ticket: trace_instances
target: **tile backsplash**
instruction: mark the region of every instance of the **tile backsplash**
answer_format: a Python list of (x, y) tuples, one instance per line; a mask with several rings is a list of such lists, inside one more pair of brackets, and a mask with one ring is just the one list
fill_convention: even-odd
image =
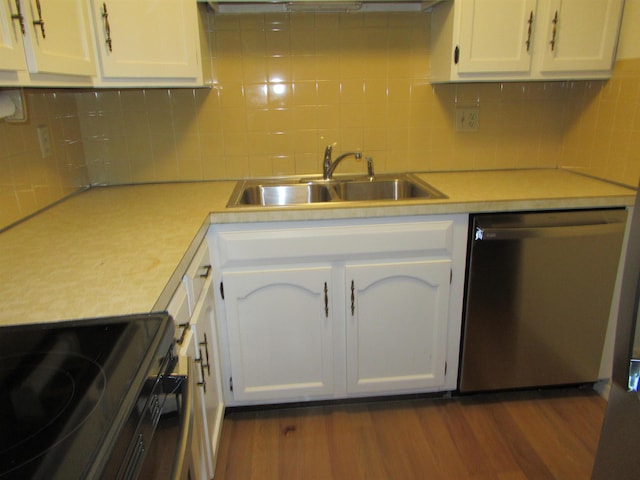
[[(7, 123), (0, 120), (0, 202), (0, 229), (43, 208), (88, 185), (90, 181), (86, 164), (75, 94), (70, 91), (60, 90), (30, 89), (24, 91), (28, 114), (27, 123)], [(41, 153), (37, 135), (37, 126), (45, 126), (52, 140), (52, 154), (45, 156)]]
[[(226, 179), (280, 175), (319, 173), (324, 146), (335, 143), (334, 152), (358, 149), (373, 157), (377, 171), (477, 169), (555, 166), (561, 149), (565, 83), (444, 85), (429, 85), (429, 13), (378, 13), (318, 14), (302, 13), (223, 15), (210, 16), (210, 42), (214, 83), (211, 89), (162, 89), (98, 91), (77, 94), (91, 180), (99, 184), (176, 180)], [(480, 130), (476, 132), (456, 132), (453, 127), (455, 106), (480, 106)], [(364, 162), (347, 162), (339, 168), (343, 171), (364, 171)]]
[(616, 62), (612, 79), (606, 82), (577, 82), (570, 87), (567, 102), (563, 141), (563, 154), (560, 162), (561, 166), (613, 181), (636, 187), (640, 177), (640, 59), (627, 59)]
[[(640, 160), (637, 148), (640, 138), (640, 59), (618, 61), (611, 81), (486, 83), (430, 85), (429, 80), (429, 13), (302, 13), (209, 15), (209, 41), (214, 83), (211, 88), (189, 89), (55, 90), (26, 89), (30, 118), (26, 124), (0, 124), (0, 142), (8, 147), (0, 151), (0, 229), (85, 185), (221, 179), (319, 173), (324, 146), (335, 143), (334, 153), (358, 149), (374, 159), (377, 172), (457, 170), (564, 166), (622, 183), (636, 185), (640, 174)], [(461, 133), (453, 127), (456, 107), (479, 107), (479, 130)], [(56, 154), (42, 160), (35, 131), (38, 125), (50, 126)], [(338, 168), (342, 172), (365, 172), (364, 162), (347, 161)]]

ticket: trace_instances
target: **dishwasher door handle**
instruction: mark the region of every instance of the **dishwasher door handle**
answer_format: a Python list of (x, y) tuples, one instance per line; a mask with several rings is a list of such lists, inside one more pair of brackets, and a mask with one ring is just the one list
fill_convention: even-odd
[(515, 239), (536, 238), (567, 237), (582, 236), (607, 235), (624, 231), (625, 223), (601, 223), (599, 224), (560, 226), (530, 227), (508, 227), (500, 228), (475, 226), (474, 241), (511, 240)]

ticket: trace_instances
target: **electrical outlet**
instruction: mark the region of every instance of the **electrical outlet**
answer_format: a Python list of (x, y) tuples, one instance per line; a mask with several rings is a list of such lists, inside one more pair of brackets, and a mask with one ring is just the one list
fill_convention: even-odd
[(473, 107), (456, 107), (455, 112), (455, 125), (456, 131), (466, 132), (473, 131), (477, 131), (479, 122), (479, 106)]
[(36, 127), (41, 153), (42, 158), (46, 158), (53, 155), (53, 147), (50, 133), (49, 129), (47, 125), (40, 125)]

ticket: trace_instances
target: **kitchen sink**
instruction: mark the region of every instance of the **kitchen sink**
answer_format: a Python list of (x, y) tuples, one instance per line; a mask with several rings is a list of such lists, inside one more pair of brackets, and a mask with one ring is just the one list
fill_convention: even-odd
[(356, 177), (341, 177), (328, 180), (303, 178), (292, 179), (248, 180), (238, 182), (231, 196), (228, 207), (285, 206), (345, 202), (398, 201), (436, 199), (447, 198), (444, 194), (411, 174), (401, 174), (397, 175), (382, 175), (372, 178), (360, 176)]
[(414, 179), (393, 177), (391, 178), (383, 178), (370, 181), (368, 179), (337, 182), (335, 186), (338, 195), (342, 201), (364, 201), (387, 200), (402, 200), (418, 198), (443, 198), (442, 194), (431, 187), (423, 184), (418, 184)]
[(247, 182), (243, 182), (245, 183), (233, 205), (229, 206), (243, 205), (260, 206), (280, 206), (317, 203), (331, 201), (332, 197), (332, 192), (327, 185), (307, 183), (308, 184), (274, 184), (262, 183), (254, 184)]

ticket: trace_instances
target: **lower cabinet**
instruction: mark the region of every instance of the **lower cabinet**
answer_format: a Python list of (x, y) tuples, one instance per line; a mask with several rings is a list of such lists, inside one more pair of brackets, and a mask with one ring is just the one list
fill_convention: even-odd
[(430, 389), (444, 386), (447, 347), (448, 304), (450, 292), (451, 260), (414, 260), (409, 262), (345, 265), (349, 298), (346, 315), (347, 361), (347, 393), (374, 393), (384, 391)]
[(328, 292), (331, 287), (331, 266), (319, 266), (306, 268), (273, 268), (225, 273), (224, 278), (224, 287), (230, 358), (233, 372), (232, 383), (234, 398), (238, 400), (274, 400), (296, 397), (314, 398), (330, 395), (333, 391), (333, 344)]
[(228, 405), (239, 405), (451, 390), (456, 387), (467, 221), (466, 215), (453, 215), (379, 220), (292, 222), (263, 225), (213, 225), (209, 234), (216, 288), (225, 400)]
[(172, 298), (167, 309), (176, 322), (176, 339), (178, 346), (178, 355), (191, 357), (194, 361), (195, 368), (192, 374), (192, 381), (195, 382), (194, 409), (193, 457), (195, 479), (210, 479), (214, 477), (217, 453), (220, 437), (225, 406), (222, 392), (219, 353), (214, 303), (215, 299), (213, 290), (208, 248), (206, 242), (201, 245)]
[(201, 399), (198, 406), (200, 410), (203, 448), (206, 453), (207, 470), (209, 474), (207, 478), (213, 478), (214, 474), (224, 412), (224, 404), (221, 385), (217, 335), (214, 327), (215, 323), (214, 296), (210, 276), (205, 284), (201, 297), (194, 310), (189, 328), (193, 335), (193, 350), (189, 353), (195, 359), (197, 386), (197, 394)]
[[(192, 373), (195, 374), (197, 386), (194, 390), (193, 408), (194, 414), (193, 422), (192, 443), (193, 474), (196, 479), (205, 479), (212, 478), (211, 467), (211, 456), (207, 440), (208, 436), (207, 430), (206, 401), (203, 389), (201, 387), (202, 379), (196, 365), (196, 371)], [(192, 330), (186, 330), (178, 355), (185, 357), (197, 358), (198, 349), (197, 340)]]

